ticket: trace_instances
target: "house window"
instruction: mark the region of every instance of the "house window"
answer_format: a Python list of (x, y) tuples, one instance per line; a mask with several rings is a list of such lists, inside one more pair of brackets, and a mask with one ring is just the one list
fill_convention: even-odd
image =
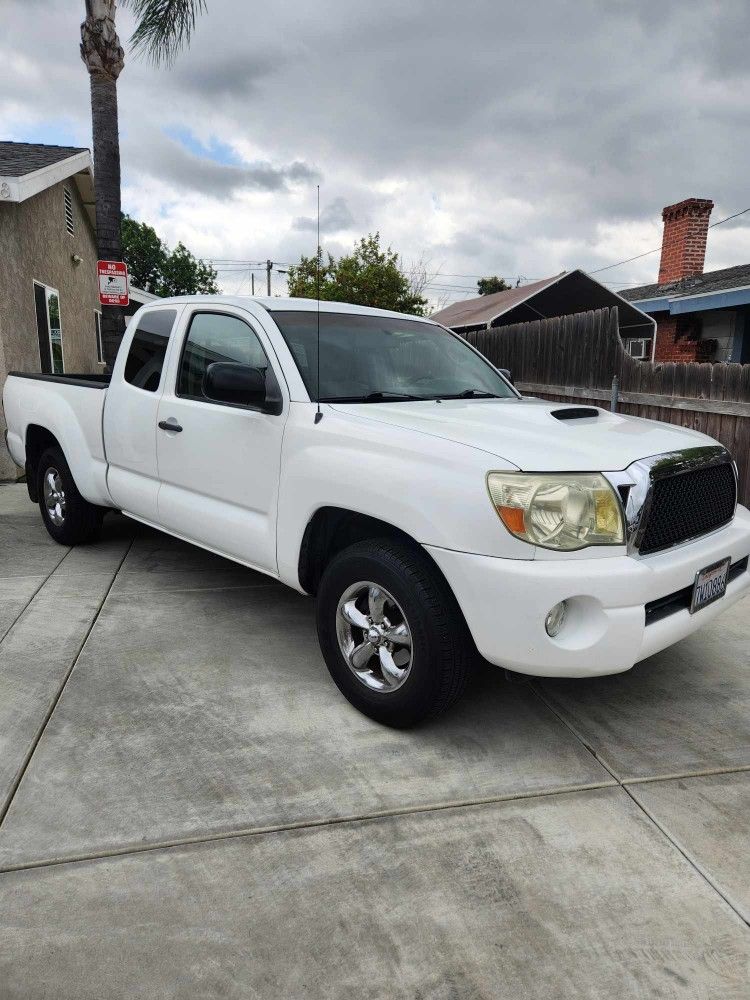
[(701, 316), (701, 328), (700, 339), (702, 346), (701, 356), (700, 360), (707, 360), (719, 362), (726, 362), (734, 359), (733, 352), (736, 328), (736, 312), (732, 310), (712, 310), (703, 312)]
[(650, 348), (651, 342), (649, 338), (630, 338), (625, 341), (625, 349), (632, 358), (639, 360), (648, 360), (650, 357)]
[(70, 190), (66, 187), (63, 188), (64, 202), (64, 206), (65, 226), (66, 230), (69, 235), (74, 235), (73, 199)]
[(104, 362), (104, 356), (102, 339), (101, 320), (101, 311), (94, 311), (95, 321), (95, 332), (97, 355), (97, 359), (100, 363)]
[(41, 368), (42, 373), (51, 374), (64, 374), (64, 359), (60, 311), (59, 292), (55, 289), (34, 281), (34, 293)]

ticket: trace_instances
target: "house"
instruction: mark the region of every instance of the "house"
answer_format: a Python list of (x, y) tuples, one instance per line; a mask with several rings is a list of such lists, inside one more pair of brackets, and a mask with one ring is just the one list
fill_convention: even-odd
[(663, 209), (662, 216), (664, 224), (658, 282), (621, 291), (621, 296), (656, 320), (657, 332), (653, 356), (656, 361), (728, 362), (750, 363), (750, 263), (708, 272), (703, 271), (710, 215), (714, 204), (708, 199), (690, 198)]
[[(97, 283), (93, 172), (90, 151), (80, 148), (0, 141), (0, 391), (8, 371), (15, 369), (51, 373), (88, 373), (101, 371), (100, 312)], [(18, 472), (3, 445), (4, 419), (0, 414), (0, 478), (15, 478)]]
[(654, 320), (639, 308), (604, 286), (582, 270), (577, 269), (503, 291), (454, 303), (434, 314), (431, 318), (459, 333), (502, 327), (517, 323), (578, 313), (617, 305), (619, 314), (620, 332), (626, 346), (632, 341), (638, 343), (649, 356), (655, 327)]

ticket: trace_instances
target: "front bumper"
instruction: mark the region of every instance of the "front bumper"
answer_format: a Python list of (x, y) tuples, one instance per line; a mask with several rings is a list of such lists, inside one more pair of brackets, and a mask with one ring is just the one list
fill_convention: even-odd
[[(554, 560), (510, 560), (463, 553), (430, 546), (426, 547), (450, 583), (480, 652), (488, 661), (518, 672), (540, 676), (583, 677), (624, 672), (635, 664), (678, 641), (715, 618), (750, 590), (750, 572), (746, 569), (729, 583), (725, 597), (692, 615), (684, 608), (646, 625), (645, 605), (690, 586), (699, 570), (729, 555), (733, 564), (750, 555), (750, 512), (740, 505), (731, 524), (707, 536), (654, 555), (642, 557), (623, 555), (596, 559)], [(548, 611), (561, 600), (568, 600), (568, 613), (562, 630), (554, 639), (548, 636), (543, 625)]]

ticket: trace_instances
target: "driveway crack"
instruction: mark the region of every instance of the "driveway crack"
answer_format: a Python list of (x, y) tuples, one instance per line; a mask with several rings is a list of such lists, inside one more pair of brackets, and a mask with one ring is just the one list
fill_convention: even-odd
[[(737, 917), (746, 927), (750, 927), (750, 923), (737, 908), (722, 888), (672, 835), (666, 828), (636, 797), (627, 785), (641, 783), (636, 779), (631, 782), (626, 779), (621, 779), (615, 772), (586, 741), (576, 728), (550, 701), (536, 684), (529, 682), (529, 687), (542, 702), (601, 765), (631, 800), (640, 811), (684, 859), (690, 866), (722, 899)], [(674, 780), (673, 774), (643, 779), (652, 782)], [(715, 773), (728, 773), (747, 770), (746, 767), (739, 766)], [(681, 775), (681, 777), (688, 777), (692, 775)]]
[[(60, 684), (34, 736), (12, 783), (6, 801), (0, 810), (0, 828), (3, 823), (13, 802), (20, 785), (49, 722), (53, 714), (92, 631), (98, 620), (104, 605), (108, 598), (122, 566), (135, 540), (131, 539), (97, 608), (69, 667), (66, 671)], [(71, 550), (69, 549), (61, 559), (55, 569), (62, 563)]]

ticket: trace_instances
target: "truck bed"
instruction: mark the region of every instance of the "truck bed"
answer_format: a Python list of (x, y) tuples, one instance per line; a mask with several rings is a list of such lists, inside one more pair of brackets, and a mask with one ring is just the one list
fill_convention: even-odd
[(26, 468), (31, 454), (32, 462), (40, 451), (52, 444), (58, 444), (64, 453), (81, 494), (92, 503), (109, 506), (109, 496), (106, 486), (107, 469), (102, 426), (106, 394), (111, 376), (103, 374), (76, 374), (56, 375), (11, 371), (2, 390), (7, 432), (6, 442), (11, 455), (19, 467)]

